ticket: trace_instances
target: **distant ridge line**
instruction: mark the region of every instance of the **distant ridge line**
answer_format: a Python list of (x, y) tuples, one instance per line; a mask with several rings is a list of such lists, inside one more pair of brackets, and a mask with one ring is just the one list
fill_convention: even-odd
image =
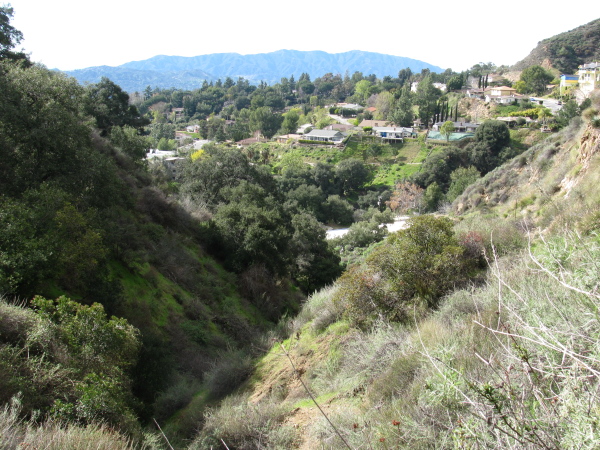
[(274, 52), (243, 55), (236, 53), (218, 53), (188, 57), (159, 55), (140, 61), (132, 61), (115, 67), (107, 66), (92, 67), (64, 72), (74, 77), (81, 83), (96, 83), (105, 75), (128, 92), (140, 91), (149, 86), (163, 88), (195, 89), (200, 87), (205, 80), (209, 82), (229, 77), (235, 80), (241, 76), (253, 83), (262, 81), (272, 84), (279, 82), (281, 78), (293, 76), (297, 79), (303, 73), (308, 73), (312, 79), (330, 73), (343, 75), (347, 72), (351, 75), (357, 71), (366, 75), (375, 74), (379, 79), (387, 75), (395, 77), (401, 69), (410, 68), (413, 72), (420, 73), (424, 68), (434, 72), (443, 72), (442, 68), (416, 59), (356, 50), (339, 53), (329, 53), (322, 51), (279, 50)]

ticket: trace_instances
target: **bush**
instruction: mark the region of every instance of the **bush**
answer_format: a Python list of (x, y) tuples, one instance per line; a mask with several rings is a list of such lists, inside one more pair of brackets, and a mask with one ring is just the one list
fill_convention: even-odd
[(293, 427), (282, 425), (283, 421), (290, 410), (290, 406), (270, 399), (264, 400), (256, 404), (250, 403), (247, 397), (233, 396), (224, 400), (220, 407), (208, 411), (204, 418), (204, 425), (189, 449), (195, 449), (220, 448), (224, 442), (228, 447), (243, 450), (260, 449), (269, 449), (294, 448), (294, 441), (299, 437)]
[(205, 374), (204, 383), (210, 397), (216, 399), (221, 398), (231, 393), (237, 388), (251, 375), (253, 367), (251, 356), (244, 352), (240, 351), (231, 351), (226, 353), (221, 354), (218, 360), (216, 360), (212, 368)]
[(407, 229), (390, 235), (385, 243), (370, 254), (362, 266), (350, 268), (339, 280), (339, 287), (335, 299), (346, 306), (348, 317), (358, 325), (367, 326), (379, 317), (395, 321), (403, 321), (412, 315), (414, 305), (432, 308), (436, 307), (440, 298), (456, 286), (468, 280), (469, 272), (477, 262), (466, 253), (454, 234), (451, 221), (446, 218), (436, 218), (432, 216), (420, 216), (409, 220)]

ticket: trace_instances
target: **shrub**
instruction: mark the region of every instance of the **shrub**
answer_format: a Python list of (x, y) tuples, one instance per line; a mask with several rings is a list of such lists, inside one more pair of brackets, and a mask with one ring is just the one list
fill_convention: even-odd
[(446, 218), (436, 218), (432, 216), (420, 216), (409, 220), (409, 227), (405, 230), (392, 234), (383, 245), (373, 251), (362, 266), (353, 267), (340, 278), (335, 300), (346, 304), (347, 314), (352, 321), (362, 326), (368, 326), (377, 317), (398, 321), (406, 320), (413, 313), (413, 305), (423, 304), (428, 307), (436, 307), (439, 299), (453, 288), (468, 280), (468, 272), (474, 262), (465, 252), (465, 248), (460, 246), (452, 228), (452, 222)]
[(221, 354), (218, 360), (216, 360), (212, 368), (205, 374), (204, 383), (209, 392), (210, 398), (221, 398), (231, 393), (237, 388), (250, 376), (253, 367), (251, 356), (241, 351), (232, 351)]
[(298, 437), (294, 428), (290, 426), (284, 426), (282, 423), (291, 408), (287, 405), (270, 399), (266, 399), (256, 404), (250, 403), (248, 397), (234, 396), (224, 400), (220, 407), (209, 410), (204, 418), (204, 425), (189, 449), (198, 449), (217, 448), (221, 447), (223, 442), (230, 448), (245, 449), (249, 450), (258, 448), (265, 449), (293, 448), (295, 441)]

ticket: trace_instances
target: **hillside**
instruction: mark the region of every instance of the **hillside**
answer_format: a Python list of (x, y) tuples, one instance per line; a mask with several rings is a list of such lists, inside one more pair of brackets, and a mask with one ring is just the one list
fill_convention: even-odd
[(116, 67), (101, 66), (65, 72), (77, 79), (81, 84), (99, 82), (102, 76), (106, 76), (129, 92), (142, 91), (147, 87), (191, 89), (199, 88), (204, 80), (213, 81), (229, 77), (235, 80), (242, 77), (254, 83), (264, 81), (270, 84), (278, 82), (284, 77), (294, 76), (297, 80), (302, 73), (308, 73), (313, 79), (326, 73), (343, 74), (358, 71), (366, 75), (374, 74), (381, 78), (386, 75), (396, 76), (401, 69), (408, 68), (417, 73), (426, 68), (434, 72), (442, 72), (441, 68), (418, 60), (370, 52), (356, 51), (334, 54), (318, 51), (279, 50), (275, 52), (250, 55), (242, 55), (234, 53), (211, 54), (192, 57), (168, 56), (161, 55), (146, 60), (130, 62)]
[(538, 65), (548, 68), (553, 68), (557, 70), (561, 73), (572, 74), (576, 72), (578, 66), (585, 63), (600, 60), (600, 18), (574, 29), (540, 41), (527, 57), (514, 65), (513, 70), (523, 70), (529, 66)]

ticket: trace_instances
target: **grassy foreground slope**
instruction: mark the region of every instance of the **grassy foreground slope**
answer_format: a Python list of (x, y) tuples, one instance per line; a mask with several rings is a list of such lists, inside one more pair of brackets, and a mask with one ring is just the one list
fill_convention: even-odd
[(359, 272), (365, 280), (363, 297), (365, 309), (374, 311), (367, 323), (356, 320), (350, 297), (339, 294), (348, 288), (344, 276), (333, 286), (312, 295), (297, 318), (289, 322), (289, 339), (275, 343), (268, 355), (259, 360), (246, 390), (229, 399), (208, 414), (192, 448), (205, 448), (223, 441), (231, 448), (596, 448), (599, 444), (597, 378), (600, 367), (598, 310), (600, 277), (598, 269), (600, 217), (598, 179), (600, 131), (596, 126), (597, 111), (586, 111), (583, 120), (576, 120), (569, 128), (550, 137), (473, 184), (453, 205), (456, 214), (454, 231), (467, 251), (483, 252), (488, 270), (444, 296), (434, 308), (427, 308), (418, 296), (407, 303), (406, 313), (401, 320), (391, 321), (371, 306), (379, 301), (378, 292), (387, 292), (385, 271)]

